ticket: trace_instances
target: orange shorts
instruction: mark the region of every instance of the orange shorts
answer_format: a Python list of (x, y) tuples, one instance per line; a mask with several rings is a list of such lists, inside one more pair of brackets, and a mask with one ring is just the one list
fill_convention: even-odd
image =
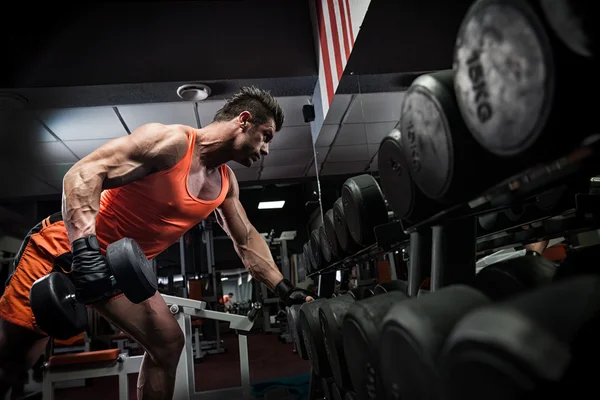
[(15, 268), (13, 274), (8, 279), (4, 293), (0, 299), (0, 318), (14, 324), (34, 331), (44, 336), (47, 335), (36, 326), (35, 319), (29, 303), (29, 293), (34, 282), (54, 271), (70, 273), (72, 257), (71, 252), (71, 246), (60, 212), (48, 217), (39, 223), (30, 230), (23, 241), (14, 261)]

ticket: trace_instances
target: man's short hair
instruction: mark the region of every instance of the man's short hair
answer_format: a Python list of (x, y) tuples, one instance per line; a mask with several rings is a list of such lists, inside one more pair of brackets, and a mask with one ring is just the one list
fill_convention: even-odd
[(233, 293), (229, 293), (227, 294), (231, 297), (235, 295)]
[(284, 113), (281, 107), (275, 99), (269, 92), (253, 87), (243, 87), (227, 101), (225, 105), (215, 113), (214, 122), (230, 121), (244, 111), (250, 112), (253, 118), (252, 122), (258, 125), (265, 124), (270, 118), (274, 119), (276, 132), (280, 130), (284, 121)]

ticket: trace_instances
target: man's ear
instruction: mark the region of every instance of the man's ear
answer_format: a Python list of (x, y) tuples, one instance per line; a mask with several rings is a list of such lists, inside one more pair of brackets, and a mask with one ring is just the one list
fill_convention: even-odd
[(244, 111), (238, 115), (238, 121), (241, 127), (244, 132), (247, 130), (251, 121), (252, 117), (251, 113), (247, 111)]

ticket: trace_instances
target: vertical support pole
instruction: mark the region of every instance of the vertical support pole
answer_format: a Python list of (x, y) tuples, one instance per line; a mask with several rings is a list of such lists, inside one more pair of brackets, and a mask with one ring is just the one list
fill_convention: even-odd
[(431, 247), (432, 237), (430, 228), (423, 228), (422, 230), (418, 230), (410, 233), (410, 251), (408, 273), (408, 295), (411, 297), (416, 297), (420, 286), (424, 279), (429, 275), (431, 268)]
[(175, 386), (173, 398), (178, 399), (190, 399), (195, 390), (193, 353), (191, 335), (191, 319), (189, 315), (184, 315), (183, 310), (179, 310), (174, 315), (175, 318), (184, 334), (185, 344), (177, 366)]
[(247, 337), (246, 332), (241, 332), (238, 334), (240, 361), (241, 384), (242, 390), (242, 399), (250, 398), (250, 380), (249, 361), (248, 350)]
[(451, 221), (445, 224), (432, 227), (431, 281), (431, 291), (436, 291), (443, 287), (454, 284), (465, 283), (474, 277), (476, 268), (476, 240), (477, 222), (475, 217), (468, 217), (463, 219)]
[[(213, 289), (215, 296), (216, 300), (219, 301), (218, 292), (217, 287), (221, 283), (217, 281), (215, 266), (214, 248), (214, 233), (212, 227), (212, 222), (204, 220), (203, 222), (206, 229), (207, 234), (206, 238), (207, 250), (207, 255), (209, 266), (209, 273), (211, 274), (212, 280)], [(216, 345), (216, 351), (219, 353), (221, 349), (220, 330), (219, 321), (215, 321)]]
[(394, 255), (393, 251), (386, 254), (387, 261), (388, 260), (389, 261), (391, 273), (391, 280), (397, 280), (398, 278), (397, 272), (396, 269), (396, 264)]
[(291, 269), (289, 260), (288, 256), (287, 245), (287, 241), (285, 240), (281, 240), (280, 245), (281, 266), (282, 274), (285, 278), (291, 281), (292, 279)]
[(184, 236), (182, 236), (179, 240), (179, 249), (180, 261), (181, 273), (183, 280), (183, 296), (184, 298), (188, 298), (187, 275), (185, 255), (185, 243)]
[(335, 290), (336, 275), (336, 271), (324, 273), (319, 275), (318, 294), (320, 298), (330, 298)]

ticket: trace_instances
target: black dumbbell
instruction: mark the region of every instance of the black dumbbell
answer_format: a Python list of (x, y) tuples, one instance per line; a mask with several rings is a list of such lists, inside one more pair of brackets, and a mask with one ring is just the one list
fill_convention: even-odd
[[(30, 304), (38, 327), (52, 337), (64, 340), (72, 337), (83, 331), (87, 325), (87, 314), (84, 305), (77, 301), (75, 294), (75, 286), (67, 276), (60, 272), (53, 272), (33, 283), (30, 293)], [(112, 273), (111, 279), (114, 287), (121, 290), (130, 301), (137, 304), (154, 295), (158, 286), (156, 276), (153, 271), (151, 264), (136, 241), (130, 238), (123, 238), (107, 246), (106, 253), (106, 262)]]

